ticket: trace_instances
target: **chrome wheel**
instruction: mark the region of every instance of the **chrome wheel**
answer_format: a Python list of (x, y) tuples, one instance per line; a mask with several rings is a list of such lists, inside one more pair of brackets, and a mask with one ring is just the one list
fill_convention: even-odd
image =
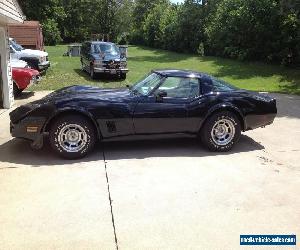
[(235, 135), (235, 126), (232, 120), (222, 118), (224, 119), (217, 120), (213, 127), (211, 131), (211, 137), (215, 144), (219, 145), (220, 146), (224, 146), (231, 142), (233, 139)]
[(84, 128), (81, 126), (77, 124), (68, 124), (64, 126), (63, 126), (58, 135), (58, 141), (60, 146), (67, 152), (78, 152), (86, 146), (88, 138), (88, 136)]

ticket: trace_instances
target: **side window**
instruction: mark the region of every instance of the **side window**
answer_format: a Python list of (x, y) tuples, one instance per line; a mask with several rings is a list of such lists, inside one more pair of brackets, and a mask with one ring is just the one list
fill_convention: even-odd
[(211, 79), (212, 83), (212, 91), (221, 92), (226, 92), (231, 91), (235, 89), (236, 88), (232, 86), (225, 82), (225, 81), (215, 78), (212, 77)]
[(212, 92), (213, 90), (213, 88), (211, 79), (207, 77), (203, 77), (201, 80), (201, 88), (202, 94), (206, 94)]
[(189, 78), (171, 77), (167, 77), (163, 83), (155, 92), (157, 93), (161, 91), (163, 91), (167, 93), (167, 97), (178, 98), (193, 98), (199, 96), (200, 92), (199, 84), (199, 80), (195, 78)]
[(224, 81), (213, 77), (205, 77), (201, 79), (201, 89), (203, 94), (204, 94), (212, 92), (226, 92), (231, 91), (237, 89), (233, 86), (232, 86)]

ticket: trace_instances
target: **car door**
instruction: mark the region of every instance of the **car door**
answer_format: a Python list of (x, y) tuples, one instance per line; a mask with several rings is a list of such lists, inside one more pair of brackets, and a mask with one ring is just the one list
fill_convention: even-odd
[(154, 90), (151, 94), (140, 99), (139, 103), (135, 107), (133, 120), (134, 122), (135, 134), (145, 134), (168, 133), (194, 133), (199, 122), (195, 118), (189, 115), (189, 108), (194, 107), (193, 103), (195, 103), (200, 94), (199, 80), (195, 78), (169, 77), (166, 77), (162, 82), (158, 88)]

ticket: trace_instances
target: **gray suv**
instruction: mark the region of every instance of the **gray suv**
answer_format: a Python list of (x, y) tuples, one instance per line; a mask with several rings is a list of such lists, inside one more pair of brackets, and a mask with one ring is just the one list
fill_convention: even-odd
[(94, 41), (87, 41), (82, 44), (81, 53), (81, 65), (83, 70), (89, 73), (91, 78), (94, 79), (97, 73), (107, 73), (113, 75), (118, 75), (122, 79), (126, 79), (126, 75), (128, 71), (126, 53), (120, 51), (119, 47), (113, 43), (108, 42)]

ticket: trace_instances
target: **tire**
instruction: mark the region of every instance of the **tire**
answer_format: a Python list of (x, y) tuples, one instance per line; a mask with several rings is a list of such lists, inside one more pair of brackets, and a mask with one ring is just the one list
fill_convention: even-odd
[(19, 89), (16, 83), (14, 81), (13, 83), (13, 89), (14, 97), (16, 97), (20, 95), (22, 93), (23, 89)]
[(201, 130), (200, 134), (202, 143), (211, 151), (215, 151), (222, 152), (229, 151), (238, 141), (241, 135), (241, 126), (240, 122), (238, 118), (234, 113), (227, 111), (223, 111), (221, 112), (215, 113), (207, 119), (204, 125)]
[(50, 144), (53, 150), (60, 156), (67, 159), (77, 159), (82, 158), (85, 156), (94, 148), (96, 140), (96, 135), (94, 127), (92, 123), (84, 117), (79, 115), (66, 115), (68, 116), (61, 117), (54, 121), (50, 128), (49, 135)]
[(95, 74), (93, 66), (90, 66), (90, 77), (91, 79), (95, 79), (96, 77), (96, 72)]
[(126, 78), (126, 73), (120, 73), (120, 78), (121, 80), (125, 80)]

